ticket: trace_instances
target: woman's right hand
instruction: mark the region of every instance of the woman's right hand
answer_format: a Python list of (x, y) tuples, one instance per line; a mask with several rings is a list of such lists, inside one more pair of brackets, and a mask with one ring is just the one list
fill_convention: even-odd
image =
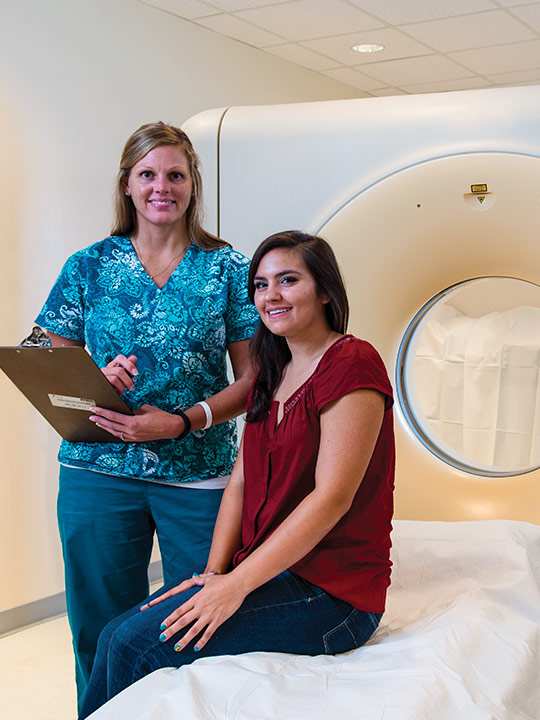
[[(207, 574), (200, 592), (194, 594), (164, 619), (160, 627), (159, 641), (165, 642), (182, 630), (187, 629), (186, 633), (175, 643), (174, 650), (178, 652), (192, 642), (196, 643), (194, 648), (195, 652), (200, 651), (210, 639), (217, 629), (239, 609), (244, 601), (247, 593), (232, 576), (232, 572), (224, 575), (217, 575)], [(156, 600), (166, 599), (167, 593)]]
[(118, 355), (101, 370), (105, 376), (121, 395), (126, 389), (131, 391), (134, 381), (133, 379), (138, 373), (136, 366), (137, 358), (133, 355), (126, 357), (122, 355)]
[(185, 591), (197, 586), (202, 587), (208, 578), (214, 576), (215, 572), (209, 572), (200, 574), (194, 573), (192, 577), (185, 580), (164, 593), (152, 599), (152, 600), (139, 608), (143, 611), (168, 599)]

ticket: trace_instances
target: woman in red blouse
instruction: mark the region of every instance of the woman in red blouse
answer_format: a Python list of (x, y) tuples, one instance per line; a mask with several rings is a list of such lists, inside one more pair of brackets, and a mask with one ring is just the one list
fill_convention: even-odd
[(250, 267), (249, 291), (262, 320), (252, 342), (252, 359), (258, 371), (248, 402), (247, 422), (238, 459), (223, 497), (205, 572), (159, 591), (140, 609), (133, 609), (108, 625), (102, 633), (81, 719), (131, 683), (160, 667), (181, 666), (202, 657), (263, 650), (303, 654), (336, 654), (365, 644), (379, 624), (390, 579), (390, 540), (394, 467), (392, 389), (380, 356), (370, 344), (346, 333), (348, 302), (336, 259), (328, 243), (320, 238), (292, 230), (269, 237), (257, 248)]

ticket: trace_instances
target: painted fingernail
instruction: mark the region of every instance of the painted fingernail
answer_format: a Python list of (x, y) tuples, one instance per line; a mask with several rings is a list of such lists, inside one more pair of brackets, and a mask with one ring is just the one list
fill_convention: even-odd
[(165, 623), (162, 623), (160, 626), (160, 630), (165, 630), (167, 626)]
[(181, 651), (181, 649), (182, 649), (180, 644), (178, 644), (174, 646), (174, 650), (177, 652)]
[(194, 649), (195, 652), (199, 652), (199, 647), (197, 646), (195, 646)]
[(195, 572), (194, 572), (192, 576), (193, 577), (199, 577), (199, 573)]
[(163, 642), (166, 640), (166, 636), (165, 634), (161, 634), (159, 637), (159, 639), (162, 643)]

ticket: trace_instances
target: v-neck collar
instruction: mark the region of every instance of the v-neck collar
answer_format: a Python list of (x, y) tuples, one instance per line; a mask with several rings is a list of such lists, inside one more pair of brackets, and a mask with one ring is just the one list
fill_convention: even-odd
[(126, 236), (127, 241), (131, 250), (134, 255), (139, 267), (140, 271), (150, 284), (158, 291), (162, 292), (166, 289), (174, 275), (191, 253), (193, 248), (193, 242), (191, 242), (183, 256), (171, 273), (161, 288), (149, 274), (142, 263), (137, 253), (130, 237)]
[(283, 414), (278, 423), (280, 402), (276, 400), (272, 400), (272, 427), (274, 432), (278, 431), (286, 415), (296, 404), (304, 394), (313, 381), (313, 379), (318, 371), (321, 364), (329, 352), (347, 339), (353, 337), (349, 334), (346, 334), (336, 340), (328, 347), (319, 360), (315, 368), (308, 378), (283, 402)]

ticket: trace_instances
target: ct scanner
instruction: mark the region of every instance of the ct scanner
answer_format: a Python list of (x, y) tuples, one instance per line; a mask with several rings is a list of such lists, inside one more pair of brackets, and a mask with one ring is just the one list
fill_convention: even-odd
[[(401, 341), (410, 336), (422, 317), (421, 308), (430, 306), (453, 287), (476, 278), (501, 277), (523, 280), (538, 293), (527, 305), (540, 305), (540, 192), (540, 87), (531, 86), (428, 95), (389, 97), (275, 106), (220, 108), (191, 117), (184, 125), (202, 160), (208, 227), (249, 256), (261, 240), (275, 231), (297, 227), (326, 237), (334, 248), (344, 273), (351, 303), (351, 332), (372, 342), (383, 356), (399, 397), (396, 406), (397, 473), (396, 478), (396, 517), (403, 519), (464, 520), (507, 518), (540, 523), (540, 461), (517, 470), (449, 462), (445, 454), (420, 438), (407, 402), (407, 348)], [(538, 355), (531, 348), (532, 372), (538, 374)], [(540, 426), (540, 409), (534, 419)]]

